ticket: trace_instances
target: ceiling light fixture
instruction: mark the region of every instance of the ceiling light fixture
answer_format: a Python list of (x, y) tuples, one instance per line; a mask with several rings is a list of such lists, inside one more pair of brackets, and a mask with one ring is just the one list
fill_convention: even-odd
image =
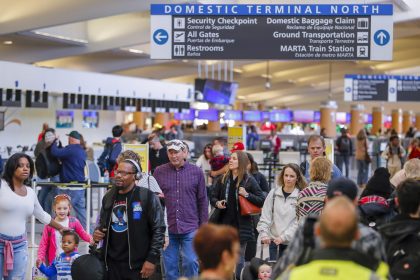
[(143, 54), (144, 52), (144, 51), (136, 49), (130, 48), (129, 47), (128, 52), (138, 54)]
[(45, 32), (37, 31), (33, 31), (34, 34), (42, 36), (47, 37), (64, 41), (68, 41), (78, 43), (87, 44), (88, 42), (88, 41), (83, 39), (73, 38), (65, 36), (60, 35), (52, 34)]
[(266, 70), (266, 78), (265, 87), (267, 90), (271, 88), (271, 83), (269, 66), (269, 62), (267, 59)]
[(13, 41), (9, 40), (7, 40), (2, 43), (5, 45), (12, 45), (13, 43)]

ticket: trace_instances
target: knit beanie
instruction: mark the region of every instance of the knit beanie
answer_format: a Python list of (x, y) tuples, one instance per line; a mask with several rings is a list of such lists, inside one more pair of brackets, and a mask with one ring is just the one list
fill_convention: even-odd
[(394, 190), (390, 182), (390, 175), (389, 171), (385, 168), (381, 167), (376, 169), (373, 175), (368, 181), (366, 187), (361, 196), (362, 197), (368, 196), (371, 195), (377, 195), (386, 198), (387, 200)]

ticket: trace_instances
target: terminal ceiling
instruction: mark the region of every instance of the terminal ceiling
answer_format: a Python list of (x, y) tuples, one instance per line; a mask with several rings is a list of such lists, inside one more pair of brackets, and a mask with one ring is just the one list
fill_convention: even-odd
[[(186, 3), (186, 1), (174, 0), (168, 1), (158, 0), (65, 0), (61, 1), (45, 0), (0, 0), (0, 60), (32, 64), (43, 67), (62, 68), (147, 78), (183, 83), (192, 83), (198, 75), (198, 61), (190, 60), (179, 60), (165, 61), (149, 59), (150, 17), (149, 8), (151, 3)], [(337, 101), (341, 110), (348, 110), (350, 104), (343, 101), (343, 75), (348, 74), (397, 74), (420, 75), (420, 0), (410, 0), (376, 1), (372, 0), (363, 3), (394, 3), (394, 50), (393, 61), (374, 62), (366, 61), (329, 62), (325, 61), (269, 61), (270, 88), (266, 89), (265, 85), (267, 77), (267, 61), (233, 61), (234, 80), (239, 83), (238, 102), (262, 103), (269, 107), (315, 109), (330, 96)], [(213, 71), (216, 79), (220, 63), (222, 70), (221, 77), (224, 78), (224, 61), (200, 61), (203, 78), (206, 63), (210, 79)], [(249, 1), (211, 1), (211, 3), (253, 3)], [(345, 4), (349, 1), (332, 0), (315, 2)], [(405, 109), (417, 109), (413, 104), (398, 104)], [(293, 3), (293, 1), (263, 1), (268, 4), (283, 3)], [(389, 108), (396, 108), (396, 104), (383, 104)], [(188, 3), (207, 3), (204, 1), (188, 1)], [(299, 1), (300, 3), (315, 3), (312, 1)], [(366, 103), (367, 107), (379, 105)], [(4, 44), (11, 40), (14, 44)]]

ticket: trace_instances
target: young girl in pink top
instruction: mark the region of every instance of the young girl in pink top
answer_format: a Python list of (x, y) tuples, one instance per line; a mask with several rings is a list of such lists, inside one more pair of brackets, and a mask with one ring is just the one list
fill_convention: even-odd
[[(83, 228), (81, 224), (77, 218), (70, 216), (71, 204), (71, 200), (69, 196), (65, 194), (60, 194), (55, 197), (53, 204), (53, 210), (55, 213), (55, 221), (67, 228), (73, 229), (84, 241), (92, 243), (92, 238)], [(52, 263), (56, 256), (60, 255), (63, 252), (61, 244), (62, 237), (60, 233), (51, 226), (47, 225), (44, 228), (41, 241), (39, 247), (38, 251), (37, 264), (43, 262), (49, 265)]]

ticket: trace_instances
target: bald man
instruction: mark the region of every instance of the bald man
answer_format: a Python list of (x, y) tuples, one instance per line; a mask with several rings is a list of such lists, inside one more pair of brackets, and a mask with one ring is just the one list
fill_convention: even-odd
[[(292, 240), (281, 258), (274, 267), (272, 275), (274, 280), (275, 279), (290, 266), (294, 266), (298, 264), (306, 258), (306, 251), (321, 248), (321, 241), (319, 237), (314, 234), (314, 227), (306, 229), (306, 224), (310, 220), (306, 219), (301, 222)], [(355, 240), (352, 244), (352, 248), (357, 250), (362, 253), (372, 256), (378, 260), (384, 261), (386, 259), (386, 255), (383, 242), (379, 233), (373, 229), (359, 222), (360, 239)], [(359, 189), (355, 182), (345, 177), (341, 177), (331, 180), (328, 185), (325, 206), (328, 202), (336, 197), (342, 196), (348, 198), (356, 207), (358, 204), (358, 193)], [(308, 238), (304, 236), (310, 232), (314, 235), (314, 246), (310, 248), (304, 245)], [(308, 227), (314, 223), (308, 223)], [(306, 234), (303, 233), (309, 230)]]
[(329, 201), (320, 217), (319, 221), (316, 225), (315, 232), (321, 239), (322, 243), (321, 248), (314, 250), (313, 254), (309, 263), (299, 266), (287, 271), (280, 276), (280, 280), (302, 280), (309, 279), (313, 280), (330, 279), (351, 280), (356, 279), (360, 280), (379, 279), (387, 280), (388, 270), (387, 265), (383, 262), (377, 260), (370, 255), (364, 254), (351, 248), (352, 242), (359, 238), (358, 221), (355, 205), (347, 198), (343, 196), (339, 196)]

